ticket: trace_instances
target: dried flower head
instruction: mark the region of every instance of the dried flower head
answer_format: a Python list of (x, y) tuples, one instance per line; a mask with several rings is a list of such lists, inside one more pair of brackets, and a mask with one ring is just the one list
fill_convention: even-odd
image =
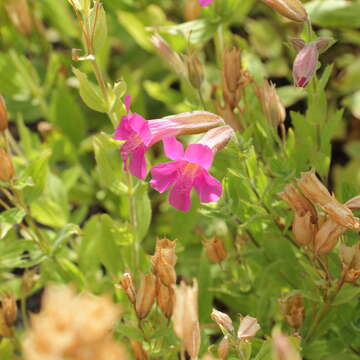
[(11, 158), (7, 152), (4, 149), (0, 148), (0, 181), (6, 182), (10, 182), (13, 178), (15, 174), (15, 172), (13, 164)]
[(360, 242), (350, 247), (344, 244), (340, 244), (340, 256), (343, 265), (344, 279), (345, 282), (353, 283), (357, 281), (360, 276)]
[(215, 264), (219, 263), (226, 259), (227, 255), (222, 239), (216, 236), (212, 238), (204, 241), (204, 246), (206, 255), (210, 262), (214, 263)]
[(174, 330), (176, 334), (181, 340), (186, 350), (192, 359), (196, 359), (200, 348), (200, 330), (198, 316), (198, 286), (196, 281), (194, 278), (193, 286), (187, 286), (184, 281), (181, 282), (179, 287), (175, 288), (175, 301), (173, 317)]
[(256, 95), (259, 100), (262, 110), (268, 121), (270, 125), (276, 128), (278, 126), (284, 122), (286, 115), (285, 108), (280, 99), (277, 93), (276, 88), (274, 84), (266, 80), (261, 84), (256, 85), (254, 89)]
[(296, 294), (280, 300), (280, 307), (283, 314), (286, 322), (292, 327), (296, 329), (300, 328), (303, 323), (304, 319), (304, 308), (301, 295)]
[(257, 321), (257, 319), (248, 315), (246, 316), (240, 320), (240, 324), (237, 335), (238, 339), (248, 341), (246, 340), (250, 339), (256, 335), (256, 334), (260, 329), (261, 328)]
[(136, 313), (139, 319), (142, 319), (146, 317), (150, 311), (153, 305), (155, 300), (156, 288), (156, 282), (155, 278), (152, 273), (142, 274), (140, 285), (136, 295), (136, 301), (135, 305)]
[(127, 272), (123, 274), (120, 280), (120, 285), (123, 289), (127, 295), (132, 304), (135, 304), (136, 300), (136, 291), (135, 286), (133, 282), (131, 274), (128, 272)]
[(297, 350), (296, 350), (291, 342), (288, 337), (277, 330), (276, 330), (274, 331), (273, 332), (273, 358), (277, 360), (301, 360), (301, 358)]
[(12, 327), (14, 325), (17, 318), (17, 309), (16, 300), (14, 296), (12, 294), (8, 293), (3, 293), (1, 297), (0, 296), (1, 302), (1, 309), (5, 322), (8, 327)]
[(213, 309), (211, 315), (212, 320), (216, 322), (221, 329), (223, 331), (227, 332), (231, 332), (235, 329), (233, 327), (231, 318), (225, 313), (219, 311), (215, 309)]
[(172, 315), (174, 306), (175, 298), (175, 293), (173, 288), (169, 286), (164, 285), (162, 281), (159, 279), (157, 279), (156, 284), (156, 295), (157, 303), (160, 309), (164, 315), (165, 317), (170, 318)]
[(320, 227), (315, 237), (314, 244), (314, 251), (319, 254), (325, 254), (331, 251), (336, 245), (338, 241), (340, 236), (346, 231), (346, 228), (340, 225), (331, 218), (328, 218)]
[(96, 297), (88, 293), (77, 294), (70, 288), (58, 286), (47, 287), (43, 296), (41, 309), (40, 313), (32, 316), (30, 330), (26, 333), (23, 344), (23, 351), (26, 360), (65, 359), (84, 360), (127, 359), (121, 346), (114, 341), (111, 336), (111, 331), (120, 313), (118, 307), (106, 296)]

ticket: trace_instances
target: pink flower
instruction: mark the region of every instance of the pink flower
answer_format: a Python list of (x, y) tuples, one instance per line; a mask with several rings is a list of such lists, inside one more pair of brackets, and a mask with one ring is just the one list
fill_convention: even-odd
[(199, 196), (201, 202), (212, 202), (216, 201), (220, 198), (222, 191), (221, 183), (216, 179), (210, 175), (208, 171), (213, 161), (214, 153), (209, 146), (202, 144), (193, 144), (189, 145), (185, 152), (182, 144), (173, 137), (167, 137), (163, 139), (165, 155), (173, 161), (154, 166), (151, 170), (152, 179), (149, 184), (155, 189), (161, 193), (172, 187), (169, 197), (170, 204), (177, 209), (183, 211), (188, 211), (190, 207), (190, 194), (193, 187), (194, 187)]
[(203, 7), (205, 7), (209, 5), (214, 1), (212, 0), (199, 0), (200, 5)]
[(217, 115), (204, 111), (197, 111), (178, 114), (160, 119), (146, 120), (138, 114), (130, 112), (130, 96), (126, 95), (124, 103), (127, 111), (127, 115), (122, 117), (121, 121), (115, 132), (114, 138), (118, 140), (126, 140), (120, 149), (120, 154), (124, 164), (124, 169), (128, 171), (128, 161), (129, 163), (129, 170), (131, 174), (143, 180), (146, 175), (146, 164), (145, 153), (151, 146), (165, 137), (170, 136), (190, 134), (195, 134), (203, 132), (223, 124), (223, 119)]

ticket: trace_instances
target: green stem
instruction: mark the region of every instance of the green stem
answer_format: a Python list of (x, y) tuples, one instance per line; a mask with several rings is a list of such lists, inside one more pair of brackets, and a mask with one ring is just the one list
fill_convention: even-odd
[(21, 297), (20, 301), (21, 311), (23, 322), (25, 330), (28, 329), (29, 325), (28, 320), (26, 308), (26, 296), (24, 293)]
[(133, 184), (132, 175), (128, 172), (127, 171), (128, 189), (129, 200), (130, 220), (133, 233), (133, 266), (134, 272), (137, 268), (138, 270), (139, 260), (139, 243), (137, 233), (137, 222), (136, 205), (134, 195)]
[(202, 94), (201, 87), (198, 89), (199, 99), (200, 97), (200, 102), (204, 110), (207, 110), (207, 108)]

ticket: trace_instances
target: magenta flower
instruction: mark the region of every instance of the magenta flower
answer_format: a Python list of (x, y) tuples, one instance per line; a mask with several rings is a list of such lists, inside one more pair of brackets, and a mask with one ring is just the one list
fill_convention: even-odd
[(209, 5), (214, 1), (212, 0), (199, 0), (200, 5), (203, 7), (205, 7)]
[(183, 113), (159, 119), (151, 120), (146, 120), (138, 114), (130, 112), (130, 96), (127, 95), (124, 102), (126, 107), (127, 115), (122, 117), (121, 121), (115, 132), (114, 138), (117, 140), (126, 140), (120, 149), (120, 155), (124, 165), (124, 170), (129, 170), (131, 174), (143, 180), (146, 175), (146, 164), (145, 153), (151, 146), (165, 137), (179, 135), (200, 133), (223, 124), (223, 119), (217, 115), (203, 111), (196, 111), (187, 113)]
[(163, 139), (165, 155), (173, 161), (154, 166), (151, 170), (152, 179), (149, 184), (155, 189), (161, 193), (172, 187), (169, 196), (169, 201), (172, 206), (181, 211), (188, 211), (190, 207), (190, 194), (193, 187), (194, 187), (199, 196), (201, 202), (212, 202), (216, 201), (220, 198), (222, 191), (221, 183), (216, 179), (210, 175), (208, 171), (213, 161), (214, 153), (211, 148), (203, 144), (193, 144), (189, 145), (185, 152), (182, 144), (173, 137), (167, 137)]

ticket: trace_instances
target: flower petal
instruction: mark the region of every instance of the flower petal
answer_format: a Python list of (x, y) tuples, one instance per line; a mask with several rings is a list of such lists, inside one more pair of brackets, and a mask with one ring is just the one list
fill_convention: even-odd
[(200, 5), (203, 7), (210, 5), (213, 1), (214, 0), (199, 0)]
[(194, 181), (194, 177), (185, 175), (181, 173), (177, 178), (177, 180), (169, 195), (169, 203), (174, 207), (179, 210), (184, 211), (188, 211), (190, 207), (190, 195)]
[(200, 169), (196, 177), (194, 182), (194, 186), (199, 196), (201, 202), (207, 203), (217, 201), (220, 197), (222, 193), (222, 186), (220, 182), (215, 178), (209, 174), (206, 170)]
[(152, 179), (149, 185), (162, 194), (166, 190), (175, 182), (178, 175), (178, 170), (179, 166), (181, 166), (180, 162), (176, 161), (174, 162), (169, 162), (161, 164), (155, 165), (157, 166), (152, 167), (151, 171)]
[(128, 94), (126, 95), (125, 95), (124, 99), (124, 103), (126, 110), (127, 113), (131, 112), (130, 111), (131, 96)]
[(123, 116), (120, 122), (115, 131), (114, 138), (114, 139), (119, 140), (126, 140), (130, 138), (133, 133), (133, 131), (130, 126), (128, 116)]
[(130, 162), (129, 169), (131, 174), (141, 179), (144, 179), (146, 175), (146, 162), (145, 155), (146, 147), (144, 146), (139, 146), (133, 153)]
[(148, 121), (143, 118), (143, 117), (136, 113), (135, 113), (128, 116), (128, 121), (129, 125), (134, 133), (139, 135), (143, 142), (146, 144), (150, 141), (151, 137), (151, 135), (150, 130), (148, 125)]
[(174, 137), (166, 137), (163, 139), (164, 149), (165, 155), (169, 158), (173, 160), (182, 160), (184, 157), (184, 152), (183, 145)]
[(201, 165), (204, 169), (208, 170), (210, 168), (213, 161), (214, 155), (212, 151), (208, 146), (201, 144), (190, 144), (186, 150), (185, 154), (185, 158), (187, 161)]

